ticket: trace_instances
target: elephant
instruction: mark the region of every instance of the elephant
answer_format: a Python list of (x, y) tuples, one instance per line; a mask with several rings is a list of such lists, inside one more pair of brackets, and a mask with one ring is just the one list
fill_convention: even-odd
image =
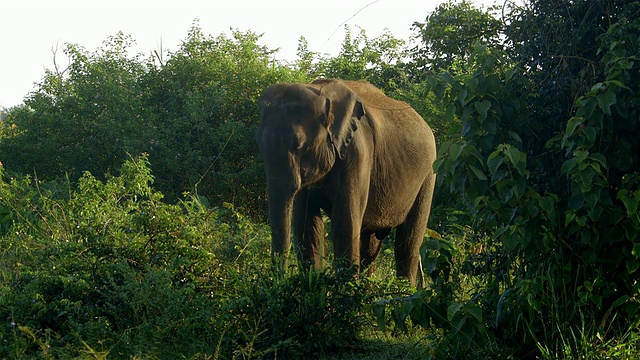
[(335, 259), (347, 267), (355, 267), (357, 273), (366, 268), (372, 272), (381, 249), (381, 242), (392, 230), (396, 230), (394, 249), (397, 276), (406, 278), (414, 287), (421, 272), (420, 249), (427, 227), (436, 179), (433, 164), (436, 158), (436, 142), (432, 130), (419, 114), (406, 103), (389, 98), (380, 89), (365, 81), (350, 81), (335, 79), (320, 79), (309, 84), (297, 83), (283, 83), (272, 85), (265, 90), (259, 104), (262, 117), (256, 136), (259, 148), (265, 164), (272, 259), (286, 258), (289, 254), (291, 231), (299, 260), (318, 269), (323, 269), (325, 228), (322, 211), (329, 217)]

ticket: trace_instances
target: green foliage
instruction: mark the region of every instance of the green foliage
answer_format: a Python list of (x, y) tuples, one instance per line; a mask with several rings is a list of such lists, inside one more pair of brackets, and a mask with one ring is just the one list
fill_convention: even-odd
[(101, 48), (91, 54), (77, 45), (67, 45), (64, 50), (71, 60), (66, 70), (48, 71), (37, 90), (28, 97), (24, 105), (12, 111), (3, 124), (0, 139), (0, 157), (11, 170), (23, 174), (35, 173), (41, 180), (70, 179), (73, 183), (86, 171), (101, 176), (114, 170), (131, 154), (148, 153), (158, 189), (165, 194), (170, 202), (176, 203), (184, 192), (195, 192), (215, 204), (231, 202), (250, 215), (261, 219), (266, 204), (264, 172), (254, 136), (259, 120), (257, 101), (263, 89), (276, 82), (303, 80), (303, 75), (273, 61), (273, 51), (257, 44), (259, 35), (235, 31), (231, 39), (223, 35), (216, 38), (204, 35), (195, 23), (179, 50), (164, 57), (156, 53), (156, 58), (143, 59), (139, 56), (128, 56), (132, 40), (121, 33), (107, 40)]
[(432, 352), (435, 358), (475, 358), (479, 356), (495, 356), (490, 335), (487, 331), (482, 308), (477, 304), (477, 298), (466, 299), (466, 288), (474, 285), (460, 275), (464, 272), (463, 251), (451, 240), (444, 238), (430, 238), (426, 237), (421, 249), (424, 271), (429, 277), (426, 288), (415, 291), (412, 295), (381, 299), (374, 302), (372, 310), (376, 318), (378, 327), (385, 332), (389, 317), (397, 329), (405, 332), (409, 330), (408, 323), (429, 330), (437, 329), (446, 331), (444, 336), (435, 331), (430, 337), (439, 336)]
[(440, 4), (426, 19), (424, 23), (415, 22), (412, 27), (421, 41), (411, 51), (411, 56), (414, 61), (411, 65), (414, 70), (413, 74), (419, 78), (427, 71), (435, 71), (446, 70), (450, 72), (465, 71), (467, 59), (472, 55), (474, 46), (481, 44), (493, 47), (498, 47), (500, 35), (502, 31), (502, 23), (488, 12), (473, 6), (470, 2), (465, 0), (455, 3), (451, 0)]
[(368, 293), (365, 282), (354, 278), (348, 271), (325, 270), (320, 272), (302, 268), (300, 272), (287, 276), (274, 272), (260, 275), (256, 278), (248, 280), (237, 273), (236, 280), (236, 287), (239, 291), (238, 299), (230, 304), (230, 324), (240, 330), (232, 338), (240, 354), (247, 358), (304, 358), (315, 357), (354, 345), (358, 339), (357, 336), (365, 318), (363, 313)]
[(286, 275), (270, 271), (268, 230), (265, 226), (254, 224), (228, 204), (211, 210), (195, 195), (176, 205), (166, 204), (152, 186), (154, 180), (147, 156), (129, 159), (121, 166), (118, 176), (108, 176), (104, 182), (85, 172), (74, 189), (69, 184), (46, 183), (28, 178), (0, 182), (0, 198), (13, 217), (0, 241), (0, 318), (8, 321), (0, 329), (0, 357), (75, 357), (79, 356), (124, 357), (155, 357), (200, 356), (258, 358), (277, 356), (317, 356), (355, 344), (364, 319), (365, 305), (370, 294), (365, 282), (344, 271), (303, 271)]
[(140, 89), (136, 88), (136, 79), (144, 73), (144, 66), (135, 58), (127, 58), (127, 52), (133, 41), (121, 33), (105, 41), (105, 47), (91, 54), (76, 45), (67, 45), (63, 51), (70, 59), (70, 66), (63, 71), (48, 71), (38, 86), (39, 90), (29, 95), (24, 105), (13, 110), (7, 118), (5, 126), (12, 128), (1, 140), (0, 156), (9, 168), (24, 174), (35, 172), (44, 179), (64, 178), (67, 174), (73, 179), (79, 178), (84, 170), (99, 174), (115, 170), (126, 157), (126, 152), (140, 149), (137, 142), (143, 139), (138, 135), (134, 137), (130, 134), (140, 134), (140, 123), (144, 118), (144, 114), (139, 112), (142, 107)]
[(80, 179), (77, 190), (71, 191), (61, 198), (31, 179), (3, 182), (0, 189), (3, 203), (11, 209), (15, 219), (10, 231), (2, 237), (2, 295), (0, 303), (1, 317), (11, 322), (11, 327), (2, 327), (0, 353), (3, 357), (26, 356), (34, 355), (45, 341), (51, 357), (56, 357), (70, 349), (81, 351), (85, 347), (118, 356), (130, 356), (140, 353), (168, 352), (171, 348), (197, 338), (204, 344), (214, 340), (203, 330), (212, 322), (215, 303), (196, 290), (211, 282), (216, 273), (216, 262), (210, 248), (205, 248), (206, 239), (223, 235), (215, 223), (205, 227), (198, 223), (202, 212), (186, 217), (185, 212), (197, 211), (193, 204), (167, 205), (160, 201), (162, 196), (151, 189), (152, 178), (146, 157), (129, 160), (120, 169), (120, 176), (109, 178), (105, 184), (87, 173)]
[[(635, 205), (638, 186), (639, 143), (633, 131), (638, 126), (637, 75), (638, 46), (635, 40), (639, 23), (627, 19), (626, 14), (639, 11), (631, 4), (607, 3), (584, 12), (588, 2), (577, 2), (574, 6), (561, 9), (585, 24), (604, 13), (620, 15), (596, 37), (591, 23), (579, 37), (572, 33), (590, 51), (581, 53), (584, 67), (579, 72), (576, 63), (552, 76), (544, 70), (551, 60), (546, 53), (525, 53), (539, 64), (525, 69), (511, 65), (510, 54), (494, 48), (478, 47), (467, 61), (467, 73), (441, 74), (429, 80), (436, 97), (442, 100), (449, 120), (456, 124), (450, 128), (451, 140), (440, 144), (437, 167), (440, 178), (452, 191), (462, 195), (473, 211), (475, 231), (480, 234), (490, 262), (476, 264), (476, 270), (482, 270), (486, 282), (481, 301), (497, 336), (512, 339), (516, 336), (525, 354), (541, 342), (555, 354), (570, 332), (581, 327), (583, 317), (594, 319), (585, 335), (605, 339), (614, 338), (636, 326), (640, 320), (639, 304), (637, 240), (640, 233)], [(581, 86), (566, 87), (564, 96), (575, 94), (573, 104), (557, 96), (558, 87), (546, 88), (552, 82), (575, 85), (579, 79)], [(565, 44), (567, 33), (554, 34), (545, 45)], [(560, 21), (552, 17), (542, 21), (546, 27)], [(524, 55), (530, 42), (515, 49)], [(561, 53), (564, 58), (572, 58), (574, 53)], [(571, 344), (573, 354), (580, 344)]]
[[(311, 73), (314, 77), (336, 78), (350, 80), (366, 80), (379, 87), (389, 95), (398, 89), (408, 86), (403, 64), (407, 54), (403, 40), (397, 39), (387, 32), (378, 37), (371, 39), (367, 36), (364, 29), (360, 29), (358, 35), (354, 38), (349, 27), (345, 26), (346, 33), (340, 53), (336, 56), (331, 58), (320, 58)], [(300, 55), (305, 55), (304, 51)]]
[(151, 69), (144, 79), (146, 101), (152, 109), (153, 118), (147, 131), (153, 138), (148, 151), (156, 174), (163, 174), (157, 184), (162, 192), (172, 191), (175, 197), (175, 188), (185, 192), (195, 186), (195, 191), (215, 204), (232, 203), (252, 216), (261, 218), (266, 207), (264, 170), (255, 139), (255, 133), (259, 120), (259, 110), (256, 103), (265, 88), (276, 82), (301, 81), (303, 77), (286, 67), (278, 66), (272, 61), (273, 51), (257, 44), (260, 37), (250, 32), (244, 33), (234, 31), (232, 40), (222, 35), (216, 38), (204, 35), (198, 26), (194, 25), (179, 50), (171, 54), (167, 61)]

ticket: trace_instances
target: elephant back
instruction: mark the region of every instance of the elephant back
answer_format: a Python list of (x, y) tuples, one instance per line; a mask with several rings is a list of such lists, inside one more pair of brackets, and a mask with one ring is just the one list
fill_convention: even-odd
[(344, 81), (345, 85), (351, 89), (361, 100), (365, 106), (384, 110), (406, 110), (412, 107), (405, 102), (393, 99), (385, 95), (381, 90), (370, 83), (365, 81)]

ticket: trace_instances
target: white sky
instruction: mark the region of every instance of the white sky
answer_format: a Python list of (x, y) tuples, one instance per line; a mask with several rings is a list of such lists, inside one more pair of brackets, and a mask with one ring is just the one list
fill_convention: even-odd
[[(447, 0), (276, 0), (272, 1), (240, 0), (233, 1), (177, 0), (79, 0), (71, 1), (49, 0), (0, 0), (0, 107), (17, 106), (42, 78), (45, 70), (53, 68), (53, 49), (66, 43), (77, 44), (92, 52), (100, 46), (105, 39), (121, 31), (132, 36), (136, 43), (135, 51), (147, 55), (160, 49), (176, 51), (197, 17), (204, 34), (216, 36), (230, 33), (230, 28), (262, 34), (261, 44), (273, 49), (280, 48), (277, 59), (295, 60), (299, 37), (305, 36), (310, 51), (336, 55), (344, 38), (344, 22), (349, 25), (354, 36), (359, 32), (358, 26), (365, 30), (369, 38), (380, 36), (386, 27), (394, 37), (410, 41), (412, 23), (416, 21), (423, 22), (438, 4)], [(59, 50), (58, 65), (64, 67), (68, 62)], [(473, 0), (477, 4), (493, 4), (494, 0)]]

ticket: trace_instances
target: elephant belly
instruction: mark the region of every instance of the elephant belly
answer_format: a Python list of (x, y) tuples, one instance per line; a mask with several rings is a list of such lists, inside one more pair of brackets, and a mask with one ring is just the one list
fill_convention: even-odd
[(393, 228), (405, 222), (406, 218), (414, 203), (421, 185), (422, 184), (404, 184), (409, 186), (409, 188), (398, 186), (398, 188), (388, 187), (371, 191), (369, 197), (363, 220), (363, 227), (376, 230), (376, 229)]

